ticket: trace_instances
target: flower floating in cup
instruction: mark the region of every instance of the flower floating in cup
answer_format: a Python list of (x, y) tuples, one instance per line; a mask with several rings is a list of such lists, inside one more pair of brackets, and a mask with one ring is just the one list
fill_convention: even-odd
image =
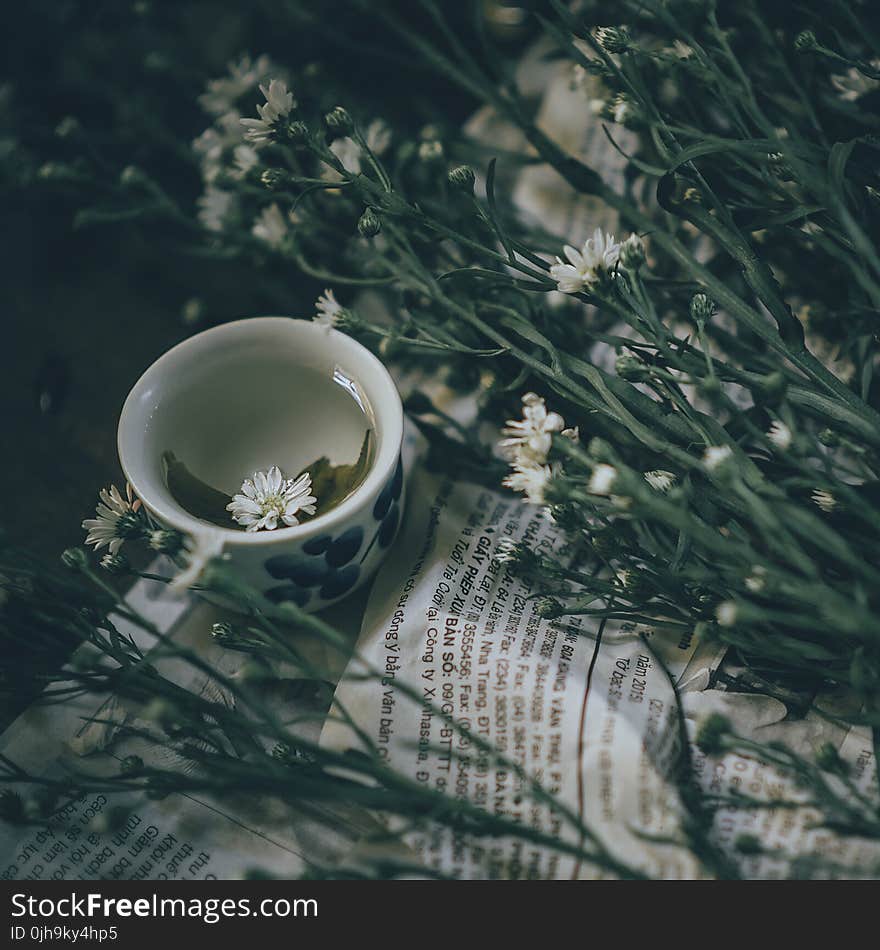
[(231, 497), (199, 479), (170, 450), (163, 453), (165, 480), (172, 495), (185, 509), (202, 520), (223, 527), (231, 527), (230, 520), (249, 532), (297, 526), (315, 515), (329, 511), (352, 493), (363, 481), (371, 463), (374, 443), (372, 429), (368, 428), (363, 437), (358, 458), (351, 464), (332, 464), (327, 456), (322, 456), (295, 477), (286, 477), (278, 465), (271, 466), (268, 470), (255, 472), (243, 481), (239, 491)]
[[(159, 358), (138, 381), (123, 407), (119, 431), (120, 461), (148, 516), (152, 548), (196, 565), (183, 579), (191, 585), (201, 562), (216, 559), (216, 549), (239, 580), (277, 604), (291, 602), (304, 609), (318, 610), (348, 594), (370, 577), (389, 550), (400, 525), (404, 495), (400, 455), (403, 438), (403, 411), (393, 379), (373, 354), (341, 331), (306, 320), (261, 316), (216, 326), (188, 339)], [(121, 510), (108, 506), (107, 519), (126, 521)], [(180, 535), (193, 539), (194, 547), (182, 553)], [(176, 545), (172, 553), (166, 533)], [(327, 308), (335, 309), (328, 293)]]
[(303, 515), (315, 515), (317, 498), (311, 494), (312, 482), (307, 471), (295, 479), (284, 477), (277, 465), (264, 472), (255, 472), (252, 477), (244, 479), (240, 493), (235, 494), (226, 509), (231, 512), (233, 519), (248, 531), (273, 530), (279, 526), (279, 521), (288, 526), (299, 525)]

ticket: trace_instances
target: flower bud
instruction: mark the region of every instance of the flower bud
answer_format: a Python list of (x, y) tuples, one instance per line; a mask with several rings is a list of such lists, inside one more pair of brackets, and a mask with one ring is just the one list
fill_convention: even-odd
[(87, 555), (82, 548), (72, 547), (63, 551), (61, 558), (62, 564), (67, 568), (73, 571), (79, 571), (86, 567), (88, 563)]
[(177, 554), (181, 549), (183, 545), (183, 537), (179, 532), (167, 529), (158, 529), (150, 533), (149, 538), (149, 546), (155, 551), (171, 555)]
[(617, 375), (623, 379), (634, 382), (643, 380), (650, 375), (650, 371), (642, 361), (635, 355), (628, 353), (621, 353), (617, 355), (615, 362), (615, 368)]
[(289, 140), (295, 145), (301, 145), (308, 142), (310, 135), (308, 127), (303, 121), (298, 120), (291, 123), (288, 127), (287, 132)]
[(806, 52), (814, 50), (818, 48), (818, 43), (815, 35), (812, 30), (803, 30), (796, 37), (794, 43), (795, 49), (800, 52)]
[(559, 601), (551, 597), (541, 597), (536, 604), (536, 613), (543, 619), (555, 619), (565, 614), (565, 609)]
[(232, 624), (226, 621), (219, 621), (212, 625), (211, 633), (212, 637), (220, 642), (228, 642), (235, 639), (235, 633)]
[(281, 188), (287, 181), (289, 176), (283, 170), (276, 168), (266, 168), (262, 173), (260, 177), (261, 182), (268, 190), (275, 190)]
[(707, 755), (717, 755), (723, 748), (722, 738), (730, 732), (730, 723), (725, 717), (717, 713), (710, 713), (702, 722), (697, 730), (696, 739), (697, 746)]
[(418, 156), (420, 160), (426, 163), (430, 163), (442, 160), (444, 154), (443, 145), (439, 140), (422, 141), (418, 148)]
[(628, 31), (621, 27), (601, 27), (596, 30), (595, 35), (596, 40), (606, 52), (614, 54), (621, 54), (627, 51), (630, 46), (630, 37)]
[(360, 218), (357, 225), (360, 235), (365, 238), (372, 238), (381, 231), (381, 220), (373, 208), (367, 208), (363, 213)]
[(143, 760), (138, 755), (128, 755), (123, 758), (120, 763), (120, 771), (124, 774), (131, 775), (140, 772), (144, 766)]
[(121, 171), (119, 180), (122, 185), (129, 187), (145, 183), (148, 179), (142, 170), (132, 165), (128, 165)]
[(58, 123), (55, 129), (55, 135), (59, 138), (64, 139), (71, 138), (78, 134), (81, 130), (81, 126), (78, 119), (73, 116), (67, 116)]
[(620, 262), (623, 267), (630, 270), (637, 270), (645, 263), (645, 249), (644, 244), (641, 238), (638, 234), (633, 233), (622, 244), (620, 250)]
[(336, 137), (349, 137), (354, 130), (354, 123), (348, 111), (343, 106), (337, 106), (330, 112), (326, 114), (324, 120), (327, 127)]
[(112, 576), (123, 576), (130, 573), (131, 568), (127, 557), (123, 553), (114, 554), (107, 553), (101, 558), (100, 565), (105, 570)]
[(472, 167), (468, 165), (460, 165), (450, 170), (448, 174), (448, 181), (451, 186), (467, 194), (473, 193), (475, 181), (475, 173)]
[(696, 323), (701, 324), (710, 319), (715, 311), (715, 304), (707, 294), (701, 292), (694, 295), (690, 302), (690, 316)]

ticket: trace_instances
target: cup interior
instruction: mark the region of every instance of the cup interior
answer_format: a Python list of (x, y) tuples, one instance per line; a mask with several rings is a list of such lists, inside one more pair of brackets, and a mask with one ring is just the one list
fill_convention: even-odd
[[(243, 320), (219, 326), (188, 339), (165, 354), (144, 373), (125, 402), (118, 430), (121, 465), (137, 493), (156, 514), (185, 531), (203, 523), (177, 501), (168, 488), (164, 460), (170, 452), (194, 477), (229, 496), (240, 490), (243, 478), (276, 465), (291, 478), (325, 456), (334, 465), (355, 463), (368, 433), (372, 464), (357, 492), (374, 476), (374, 470), (393, 466), (397, 450), (388, 444), (402, 431), (402, 413), (398, 394), (386, 370), (372, 354), (349, 337), (306, 321), (272, 317)], [(334, 509), (300, 525), (299, 529), (332, 516)], [(229, 532), (237, 536), (245, 535), (230, 519)]]

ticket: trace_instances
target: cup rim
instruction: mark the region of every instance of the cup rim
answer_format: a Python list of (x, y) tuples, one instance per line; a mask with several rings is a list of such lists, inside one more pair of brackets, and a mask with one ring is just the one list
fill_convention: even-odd
[[(358, 511), (365, 499), (380, 490), (392, 475), (400, 454), (403, 432), (403, 410), (399, 392), (387, 368), (372, 352), (348, 335), (305, 319), (286, 316), (261, 316), (230, 321), (194, 334), (167, 350), (144, 371), (132, 388), (124, 401), (117, 428), (117, 449), (121, 468), (132, 489), (151, 513), (170, 526), (189, 535), (219, 534), (227, 545), (266, 545), (287, 540), (305, 540), (315, 535), (328, 533)], [(143, 483), (123, 444), (132, 436), (129, 430), (135, 416), (135, 407), (144, 392), (159, 372), (171, 370), (178, 364), (193, 357), (200, 348), (250, 330), (266, 330), (274, 327), (282, 332), (311, 335), (329, 348), (342, 347), (355, 364), (355, 377), (363, 386), (374, 414), (378, 445), (375, 459), (364, 481), (335, 508), (298, 525), (252, 532), (209, 524), (189, 514), (179, 506), (173, 507), (143, 491)], [(374, 385), (370, 389), (356, 372), (358, 364), (372, 368), (378, 374)]]

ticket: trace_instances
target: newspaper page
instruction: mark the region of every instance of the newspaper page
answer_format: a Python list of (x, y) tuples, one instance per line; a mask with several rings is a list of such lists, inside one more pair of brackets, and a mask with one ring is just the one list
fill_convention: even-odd
[[(541, 619), (531, 588), (495, 558), (500, 540), (510, 538), (547, 553), (560, 551), (562, 536), (538, 509), (492, 491), (442, 480), (416, 468), (405, 527), (389, 564), (374, 588), (358, 647), (363, 659), (383, 674), (380, 680), (343, 679), (336, 695), (392, 766), (431, 788), (473, 803), (536, 831), (577, 845), (580, 825), (529, 792), (531, 778), (592, 829), (600, 829), (606, 846), (620, 859), (660, 877), (693, 876), (698, 872), (686, 848), (646, 842), (644, 835), (671, 836), (679, 825), (680, 803), (666, 776), (676, 753), (678, 711), (670, 679), (694, 679), (696, 669), (714, 662), (690, 636), (670, 642), (635, 630), (603, 628), (587, 618)], [(460, 877), (572, 878), (596, 876), (601, 870), (547, 847), (529, 847), (521, 840), (473, 842), (436, 829), (410, 838), (410, 845), (427, 866)], [(335, 721), (326, 725), (321, 741), (339, 748), (356, 745), (354, 734)], [(485, 741), (505, 759), (498, 763), (482, 746)]]
[[(703, 712), (720, 709), (755, 736), (775, 722), (785, 738), (785, 705), (767, 697), (700, 690), (709, 685), (722, 653), (691, 638), (603, 626), (587, 616), (542, 620), (531, 588), (495, 558), (500, 540), (508, 537), (542, 553), (559, 552), (563, 539), (541, 512), (516, 498), (434, 477), (416, 468), (402, 537), (372, 592), (358, 646), (362, 659), (382, 676), (366, 681), (358, 658), (338, 688), (337, 698), (391, 766), (423, 784), (570, 845), (583, 842), (581, 822), (627, 867), (658, 878), (694, 878), (705, 874), (681, 835), (682, 805), (670, 775), (681, 749), (681, 717), (672, 682), (683, 692), (691, 733)], [(596, 878), (607, 872), (590, 862), (522, 838), (471, 840), (437, 826), (405, 836), (408, 844), (425, 866), (460, 878)], [(816, 814), (811, 808), (775, 810), (726, 807), (717, 811), (715, 832), (735, 859), (737, 837), (755, 833), (781, 856), (742, 859), (744, 876), (775, 876), (790, 872), (792, 857), (820, 851), (855, 861), (871, 860), (869, 852), (812, 827)], [(798, 798), (792, 778), (739, 754), (709, 759), (692, 747), (695, 777), (709, 795), (748, 790), (755, 798)], [(854, 763), (863, 791), (874, 781), (873, 753), (866, 735), (850, 730), (839, 750)], [(335, 748), (357, 747), (357, 737), (340, 722), (327, 722), (321, 741)], [(533, 782), (558, 799), (556, 804), (533, 794)], [(489, 743), (504, 760), (488, 753), (482, 743)]]
[[(176, 794), (154, 800), (141, 793), (126, 794), (89, 792), (67, 803), (44, 824), (19, 826), (0, 821), (0, 880), (193, 880), (241, 878), (254, 871), (296, 879), (314, 862), (330, 864), (348, 852), (370, 823), (355, 814), (336, 820), (334, 834), (322, 823), (306, 819), (295, 809), (265, 796), (216, 799), (206, 795)], [(86, 695), (59, 705), (34, 704), (0, 736), (0, 754), (34, 776), (59, 779), (82, 771), (92, 776), (118, 775), (120, 759), (137, 753), (150, 765), (186, 770), (194, 765), (144, 739), (131, 738), (122, 725), (148, 730), (154, 725), (140, 720), (138, 708), (128, 708), (113, 696)], [(212, 622), (228, 615), (195, 597), (175, 595), (161, 582), (142, 580), (134, 585), (125, 602), (180, 644), (193, 649), (215, 671), (234, 678), (246, 655), (220, 647), (211, 637)], [(156, 665), (165, 676), (191, 691), (231, 703), (211, 676), (198, 673), (183, 660), (158, 660)], [(279, 670), (277, 708), (293, 717), (310, 711), (310, 693), (291, 689)], [(120, 634), (130, 636), (145, 653), (155, 645), (155, 637), (122, 618), (115, 618)], [(359, 620), (362, 598), (358, 594), (330, 619), (342, 628)], [(344, 658), (329, 655), (325, 647), (315, 645), (315, 663), (325, 669), (342, 669)], [(297, 727), (317, 739), (320, 721)]]

